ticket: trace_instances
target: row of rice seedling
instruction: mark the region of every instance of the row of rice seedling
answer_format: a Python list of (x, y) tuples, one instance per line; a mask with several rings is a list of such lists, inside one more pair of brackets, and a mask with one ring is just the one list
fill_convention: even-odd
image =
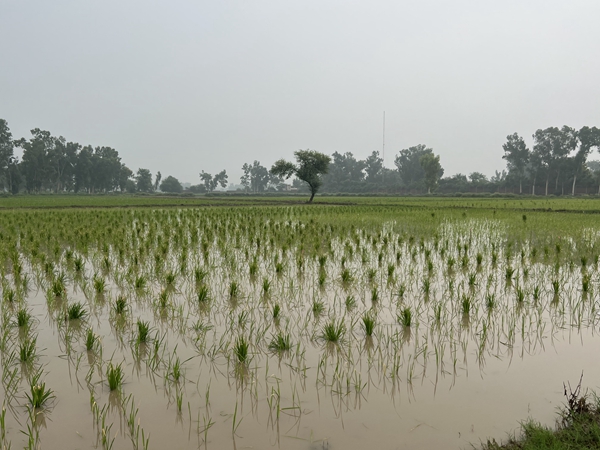
[[(107, 449), (128, 440), (136, 449), (151, 445), (146, 429), (156, 429), (151, 442), (173, 441), (184, 447), (192, 440), (191, 433), (176, 433), (163, 423), (171, 414), (191, 431), (200, 445), (218, 447), (232, 439), (279, 439), (283, 428), (294, 428), (298, 437), (307, 438), (304, 425), (319, 429), (319, 421), (305, 412), (316, 407), (315, 395), (329, 398), (332, 407), (321, 414), (336, 419), (341, 409), (358, 414), (368, 401), (378, 405), (393, 402), (400, 391), (416, 397), (415, 380), (429, 380), (430, 389), (462, 382), (471, 369), (484, 375), (488, 364), (508, 364), (513, 357), (532, 358), (544, 351), (547, 339), (567, 339), (573, 330), (593, 330), (598, 324), (600, 232), (587, 217), (515, 213), (508, 211), (475, 211), (367, 206), (281, 207), (252, 208), (84, 210), (3, 212), (0, 240), (3, 336), (0, 348), (7, 411), (4, 441), (20, 442), (19, 429), (36, 442), (46, 440), (44, 429), (32, 423), (30, 432), (17, 424), (27, 422), (25, 405), (51, 415), (54, 406), (75, 405), (82, 394), (66, 395), (60, 393), (87, 391), (90, 407), (81, 416), (95, 432), (95, 444)], [(44, 376), (63, 373), (62, 385), (47, 387)], [(251, 431), (268, 417), (266, 438), (256, 437)], [(128, 416), (123, 434), (114, 432), (111, 425)], [(69, 425), (52, 423), (55, 430)]]

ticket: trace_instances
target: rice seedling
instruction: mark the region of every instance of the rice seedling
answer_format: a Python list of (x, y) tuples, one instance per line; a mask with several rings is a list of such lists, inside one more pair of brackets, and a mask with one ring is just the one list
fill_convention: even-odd
[(165, 289), (163, 289), (159, 294), (157, 301), (157, 305), (160, 309), (164, 310), (164, 309), (168, 308), (169, 304), (170, 304), (169, 297), (169, 292)]
[(233, 353), (238, 363), (243, 364), (247, 363), (249, 356), (249, 344), (246, 339), (242, 335), (235, 340), (233, 349)]
[(77, 273), (81, 273), (84, 271), (85, 265), (84, 260), (80, 257), (82, 256), (77, 256), (74, 260), (74, 268), (76, 272)]
[(113, 310), (115, 314), (121, 316), (127, 313), (127, 301), (125, 297), (121, 295), (119, 295), (116, 299), (113, 306)]
[(265, 296), (269, 294), (271, 288), (271, 284), (269, 280), (266, 278), (263, 279), (262, 288), (262, 292)]
[(209, 273), (199, 267), (194, 268), (194, 281), (197, 285), (200, 284), (204, 284), (206, 279)]
[(412, 323), (412, 313), (411, 309), (407, 307), (407, 308), (402, 309), (400, 313), (397, 317), (398, 322), (405, 327), (411, 327)]
[(353, 277), (349, 269), (345, 268), (344, 268), (341, 273), (341, 279), (342, 283), (347, 284), (349, 284), (353, 282)]
[(377, 303), (379, 300), (379, 291), (377, 287), (373, 287), (371, 290), (371, 302), (373, 303)]
[(582, 291), (585, 295), (586, 294), (590, 292), (591, 282), (591, 278), (589, 274), (585, 274), (582, 278)]
[(462, 295), (461, 302), (461, 308), (462, 314), (467, 317), (470, 313), (473, 305), (473, 300), (470, 296), (464, 295)]
[(323, 288), (327, 279), (327, 275), (325, 271), (324, 270), (320, 270), (318, 278), (318, 283), (319, 287)]
[(349, 311), (356, 307), (356, 301), (354, 297), (350, 295), (349, 294), (346, 298), (344, 303), (345, 303), (346, 310)]
[(106, 289), (106, 280), (96, 274), (95, 274), (93, 278), (93, 287), (96, 294), (100, 295), (104, 294), (104, 293)]
[(49, 401), (55, 398), (53, 390), (49, 388), (47, 388), (45, 382), (40, 382), (41, 372), (37, 372), (32, 378), (30, 385), (30, 392), (26, 394), (27, 399), (32, 408), (37, 409), (43, 408), (47, 405)]
[(281, 308), (279, 304), (277, 303), (273, 305), (272, 312), (272, 316), (274, 320), (278, 320), (280, 316), (281, 312)]
[(239, 294), (240, 289), (238, 283), (235, 281), (231, 281), (229, 285), (228, 294), (229, 292), (229, 298), (232, 299), (237, 298)]
[(487, 293), (485, 297), (486, 303), (486, 308), (490, 311), (494, 309), (496, 305), (496, 300), (494, 294)]
[(134, 289), (138, 291), (144, 290), (147, 286), (148, 283), (147, 279), (144, 275), (140, 275), (135, 278), (134, 285)]
[(341, 341), (344, 337), (345, 331), (346, 333), (346, 328), (342, 320), (338, 321), (333, 320), (323, 325), (322, 331), (321, 338), (329, 343), (337, 343)]
[(99, 338), (94, 332), (92, 328), (88, 328), (86, 334), (86, 339), (85, 343), (87, 352), (88, 351), (94, 351), (97, 347), (99, 344)]
[(109, 387), (110, 391), (120, 390), (122, 386), (124, 378), (124, 373), (122, 368), (122, 364), (115, 365), (111, 362), (109, 362), (106, 373), (107, 380)]
[(292, 348), (291, 341), (291, 337), (289, 334), (285, 334), (280, 332), (273, 337), (269, 345), (269, 349), (274, 352), (283, 352), (288, 351)]
[(19, 359), (21, 363), (28, 364), (33, 363), (37, 356), (36, 349), (37, 338), (28, 338), (24, 340), (19, 344)]
[(202, 284), (198, 287), (197, 294), (197, 301), (199, 305), (205, 305), (209, 300), (209, 289), (207, 285)]
[(325, 308), (325, 304), (321, 301), (315, 299), (313, 301), (311, 309), (313, 314), (315, 317), (319, 316), (323, 313)]
[(399, 299), (403, 299), (406, 292), (406, 286), (404, 283), (400, 285), (398, 289), (398, 295)]
[(373, 333), (375, 327), (375, 323), (376, 323), (375, 319), (372, 315), (368, 314), (364, 314), (362, 317), (362, 324), (366, 335), (370, 337)]
[(172, 287), (175, 285), (176, 277), (176, 273), (169, 271), (165, 277), (165, 282), (167, 286)]
[(51, 290), (52, 294), (57, 298), (63, 298), (66, 296), (67, 292), (65, 284), (64, 276), (58, 276), (52, 281)]
[(68, 321), (76, 320), (84, 320), (88, 314), (84, 306), (81, 302), (76, 302), (67, 306), (66, 312), (65, 316)]
[(138, 333), (136, 338), (138, 343), (145, 343), (149, 342), (150, 338), (150, 326), (148, 322), (144, 321), (138, 319), (137, 324), (137, 329)]
[(556, 279), (551, 282), (554, 295), (554, 296), (558, 296), (560, 292), (560, 286), (561, 288), (560, 281)]
[(12, 304), (16, 301), (17, 297), (16, 293), (13, 289), (9, 288), (3, 291), (3, 298), (4, 302), (11, 304)]
[(517, 287), (516, 290), (516, 298), (517, 304), (522, 306), (525, 299), (525, 292), (521, 287)]
[(507, 266), (505, 270), (505, 279), (506, 283), (510, 283), (512, 281), (515, 270), (513, 267), (509, 266)]
[(22, 308), (17, 311), (17, 326), (20, 328), (26, 328), (30, 325), (32, 318), (31, 314), (30, 313), (27, 309), (23, 308)]

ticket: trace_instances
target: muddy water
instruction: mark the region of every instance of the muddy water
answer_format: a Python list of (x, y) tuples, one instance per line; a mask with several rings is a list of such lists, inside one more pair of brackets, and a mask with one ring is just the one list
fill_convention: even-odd
[[(468, 448), (488, 438), (502, 439), (518, 428), (519, 421), (531, 416), (551, 426), (563, 401), (562, 382), (576, 383), (583, 371), (585, 385), (593, 388), (600, 377), (597, 295), (582, 295), (578, 287), (584, 274), (576, 268), (561, 267), (558, 273), (551, 265), (504, 255), (501, 227), (481, 223), (480, 236), (491, 236), (498, 245), (498, 263), (492, 265), (486, 241), (471, 240), (470, 258), (479, 250), (487, 256), (481, 268), (447, 270), (447, 255), (454, 255), (458, 266), (461, 254), (450, 246), (444, 258), (435, 252), (429, 257), (435, 267), (429, 274), (423, 249), (404, 243), (396, 249), (404, 256), (395, 262), (391, 249), (378, 264), (379, 249), (368, 247), (367, 264), (355, 256), (344, 265), (354, 273), (353, 283), (340, 283), (341, 262), (331, 257), (324, 266), (329, 277), (321, 288), (318, 282), (319, 262), (310, 260), (302, 272), (291, 257), (282, 276), (273, 275), (270, 254), (261, 261), (259, 277), (251, 278), (240, 253), (232, 257), (212, 251), (208, 279), (212, 299), (208, 307), (197, 307), (194, 282), (181, 276), (171, 294), (167, 309), (155, 305), (162, 285), (154, 282), (145, 293), (136, 293), (112, 282), (104, 296), (97, 296), (82, 283), (71, 282), (67, 302), (83, 301), (91, 314), (83, 324), (62, 321), (34, 280), (26, 302), (36, 320), (32, 328), (38, 336), (37, 346), (46, 384), (53, 389), (56, 398), (36, 419), (40, 448), (144, 448), (141, 435), (136, 440), (127, 421), (134, 410), (133, 422), (149, 438), (148, 449), (181, 448), (388, 449)], [(15, 449), (27, 444), (21, 432), (28, 422), (24, 396), (28, 383), (23, 379), (7, 416), (8, 438)], [(328, 345), (320, 337), (323, 325), (334, 318), (345, 322), (346, 332), (341, 343)], [(108, 362), (122, 363), (126, 376), (120, 393), (109, 391), (105, 373)], [(281, 356), (267, 350), (272, 335), (280, 331), (290, 333), (293, 347)], [(137, 318), (151, 322), (153, 340), (143, 349), (135, 345)], [(246, 336), (251, 343), (248, 363), (236, 363), (232, 348), (237, 336)], [(110, 311), (111, 302), (125, 292), (132, 309), (120, 324)], [(85, 350), (85, 331), (90, 326), (101, 338), (103, 350), (90, 353)], [(369, 310), (378, 319), (373, 339), (366, 338), (361, 326), (361, 316)], [(397, 313), (406, 307), (414, 312), (410, 328), (398, 324)], [(506, 281), (506, 267), (529, 270), (528, 276)], [(183, 378), (176, 382), (169, 373), (176, 356), (182, 363)], [(263, 273), (270, 273), (273, 287), (269, 296), (260, 292)], [(452, 241), (474, 227), (440, 230)], [(235, 299), (228, 295), (229, 281), (238, 280), (241, 292)], [(553, 296), (550, 280), (559, 278), (562, 283), (561, 295)], [(474, 303), (468, 315), (460, 310), (465, 295)], [(516, 286), (526, 290), (523, 304), (515, 304)], [(323, 302), (324, 313), (315, 316), (311, 306), (315, 300)], [(271, 311), (275, 302), (282, 307), (281, 318), (274, 321)], [(395, 263), (394, 277), (386, 278), (387, 263)], [(423, 278), (431, 280), (430, 295), (423, 293)], [(489, 309), (485, 301), (493, 293), (496, 304)], [(344, 302), (349, 295), (357, 300), (351, 309)], [(469, 274), (476, 274), (476, 285), (468, 287)], [(535, 286), (542, 288), (538, 299), (531, 298)], [(343, 253), (343, 242), (335, 242), (336, 252)], [(403, 296), (397, 294), (402, 284), (406, 288)], [(376, 270), (370, 280), (366, 268)], [(91, 268), (83, 279), (92, 280)], [(378, 300), (373, 299), (373, 287), (377, 288)], [(598, 274), (591, 268), (594, 284)], [(96, 264), (90, 256), (88, 266)]]

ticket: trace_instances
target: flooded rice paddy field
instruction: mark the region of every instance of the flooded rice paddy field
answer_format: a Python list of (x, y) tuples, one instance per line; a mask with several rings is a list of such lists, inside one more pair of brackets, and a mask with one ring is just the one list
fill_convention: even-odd
[(600, 225), (591, 215), (479, 211), (412, 209), (360, 206), (22, 211), (0, 213), (2, 300), (0, 353), (3, 407), (0, 419), (0, 448), (143, 449), (183, 448), (388, 449), (470, 448), (488, 437), (502, 439), (529, 415), (550, 425), (562, 400), (562, 382), (577, 382), (584, 371), (584, 385), (595, 388), (600, 375), (598, 358)]

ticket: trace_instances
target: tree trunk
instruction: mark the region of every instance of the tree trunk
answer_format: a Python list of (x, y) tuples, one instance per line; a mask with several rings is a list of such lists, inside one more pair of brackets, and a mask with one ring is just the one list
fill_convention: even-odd
[(316, 190), (311, 187), (311, 196), (308, 202), (308, 203), (312, 203), (314, 197), (316, 193)]
[(575, 187), (576, 183), (577, 175), (575, 174), (572, 187), (572, 196), (575, 196)]
[(523, 180), (519, 179), (519, 194), (522, 194), (522, 181)]
[(547, 176), (545, 187), (545, 196), (549, 195), (548, 194), (548, 188), (549, 180), (549, 176)]
[(534, 176), (534, 178), (532, 188), (532, 195), (536, 196), (535, 195), (535, 188), (536, 180), (536, 176)]

